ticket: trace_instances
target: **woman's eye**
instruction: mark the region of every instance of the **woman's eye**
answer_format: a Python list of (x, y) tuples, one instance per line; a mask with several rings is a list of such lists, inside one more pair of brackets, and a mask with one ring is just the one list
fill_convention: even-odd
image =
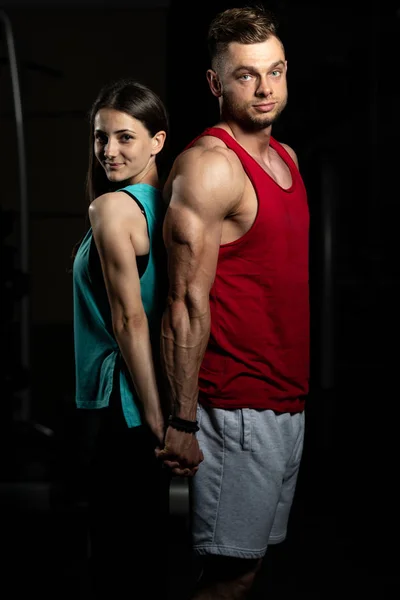
[(95, 140), (100, 143), (104, 143), (103, 144), (107, 143), (107, 140), (105, 135), (100, 133), (96, 133), (95, 136)]

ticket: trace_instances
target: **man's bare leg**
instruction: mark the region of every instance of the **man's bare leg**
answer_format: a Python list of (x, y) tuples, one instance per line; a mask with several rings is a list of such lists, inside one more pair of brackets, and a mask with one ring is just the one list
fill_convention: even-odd
[(244, 600), (248, 598), (256, 575), (261, 565), (262, 559), (240, 559), (215, 556), (204, 559), (203, 568), (203, 572), (193, 596), (191, 600)]

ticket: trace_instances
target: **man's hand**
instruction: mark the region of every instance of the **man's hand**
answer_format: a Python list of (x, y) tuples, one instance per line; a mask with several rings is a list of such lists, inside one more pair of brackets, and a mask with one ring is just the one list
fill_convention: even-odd
[(166, 466), (170, 468), (173, 474), (178, 476), (189, 477), (193, 476), (197, 471), (200, 464), (204, 459), (203, 453), (200, 448), (197, 439), (194, 434), (180, 431), (168, 426), (165, 434), (164, 445), (163, 449), (156, 449), (156, 455)]

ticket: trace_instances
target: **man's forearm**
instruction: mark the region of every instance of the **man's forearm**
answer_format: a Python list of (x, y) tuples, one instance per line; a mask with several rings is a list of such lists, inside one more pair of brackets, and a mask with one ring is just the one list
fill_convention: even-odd
[(195, 420), (198, 395), (198, 379), (199, 371), (209, 337), (210, 329), (210, 319), (209, 306), (205, 305), (203, 310), (190, 311), (188, 302), (178, 300), (170, 303), (164, 314), (162, 326), (161, 353), (171, 413), (184, 419)]

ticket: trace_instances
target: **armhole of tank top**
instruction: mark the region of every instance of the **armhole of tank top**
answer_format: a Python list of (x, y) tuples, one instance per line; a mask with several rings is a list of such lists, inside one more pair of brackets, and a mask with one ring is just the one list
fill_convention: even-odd
[[(148, 265), (149, 259), (149, 253), (142, 256), (137, 256), (136, 259), (139, 277), (140, 279), (145, 272)], [(150, 234), (147, 216), (144, 208), (140, 201), (131, 193), (124, 189), (119, 190), (123, 192), (132, 198), (137, 204), (145, 218), (146, 222), (147, 232), (150, 241)]]

